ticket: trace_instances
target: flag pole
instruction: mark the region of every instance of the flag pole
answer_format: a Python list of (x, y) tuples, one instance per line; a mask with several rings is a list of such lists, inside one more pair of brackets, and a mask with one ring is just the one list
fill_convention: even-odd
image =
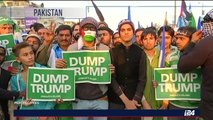
[(176, 25), (176, 0), (174, 0), (174, 28)]

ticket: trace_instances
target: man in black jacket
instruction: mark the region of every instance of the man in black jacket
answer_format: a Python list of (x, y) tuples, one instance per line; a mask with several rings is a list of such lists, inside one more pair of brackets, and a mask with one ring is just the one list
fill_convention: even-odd
[[(138, 46), (132, 43), (132, 41), (134, 33), (134, 24), (130, 21), (126, 19), (124, 19), (120, 23), (119, 22), (118, 29), (122, 43), (111, 50), (111, 55), (112, 63), (115, 67), (115, 74), (112, 74), (112, 81), (109, 90), (108, 94), (109, 102), (109, 109), (137, 109), (141, 107), (141, 101), (146, 82), (146, 55), (144, 51)], [(128, 119), (126, 118), (120, 118), (121, 120)], [(137, 118), (128, 118), (129, 119), (133, 119), (135, 120)], [(118, 118), (114, 118), (114, 119), (118, 119)]]
[[(178, 68), (179, 72), (186, 73), (191, 71), (195, 69), (199, 66), (201, 66), (202, 74), (201, 93), (201, 100), (199, 108), (200, 106), (201, 115), (204, 119), (205, 120), (213, 120), (213, 93), (213, 73), (212, 75), (213, 67), (213, 46), (212, 48), (213, 42), (213, 8), (204, 18), (202, 31), (198, 31), (193, 34), (191, 42), (188, 46), (184, 51), (180, 59), (179, 58)], [(203, 34), (203, 38), (200, 40), (202, 34)]]

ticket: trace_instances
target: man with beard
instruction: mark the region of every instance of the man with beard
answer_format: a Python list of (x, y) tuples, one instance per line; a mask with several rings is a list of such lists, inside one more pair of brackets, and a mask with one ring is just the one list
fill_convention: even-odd
[(78, 39), (80, 35), (80, 23), (77, 23), (73, 25), (71, 29), (72, 31), (72, 40), (71, 44), (72, 44), (78, 41)]

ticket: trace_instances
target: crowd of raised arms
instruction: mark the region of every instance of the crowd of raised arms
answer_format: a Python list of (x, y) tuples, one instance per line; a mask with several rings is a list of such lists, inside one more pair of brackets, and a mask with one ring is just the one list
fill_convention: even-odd
[[(27, 36), (23, 37), (23, 40), (14, 40), (15, 46), (10, 50), (3, 44), (7, 42), (0, 41), (0, 107), (0, 120), (54, 120), (58, 119), (63, 120), (87, 120), (91, 119), (98, 120), (164, 120), (213, 120), (213, 38), (213, 9), (207, 13), (202, 22), (202, 30), (187, 26), (179, 28), (175, 31), (171, 26), (165, 25), (157, 29), (154, 27), (141, 28), (135, 29), (134, 23), (128, 19), (124, 19), (119, 22), (116, 32), (110, 29), (106, 22), (99, 22), (95, 19), (91, 17), (87, 17), (72, 26), (62, 24), (57, 27), (52, 21), (48, 27), (44, 27), (41, 23), (35, 23), (31, 25)], [(36, 101), (26, 97), (27, 87), (28, 71), (30, 67), (65, 69), (68, 63), (62, 56), (62, 51), (86, 51), (84, 50), (97, 51), (108, 51), (110, 55), (110, 61), (109, 68), (111, 75), (111, 84), (76, 83), (75, 90), (75, 100), (69, 101), (65, 101), (62, 99), (55, 99), (55, 101)], [(189, 73), (197, 68), (201, 68), (200, 89), (200, 100), (185, 99), (183, 100), (156, 100), (156, 89), (160, 87), (163, 88), (154, 78), (154, 68), (158, 68), (161, 57), (161, 46), (165, 41), (164, 68), (177, 68), (180, 73)], [(134, 110), (138, 109), (145, 110), (149, 110), (200, 109), (200, 116), (192, 117), (136, 117), (132, 116), (128, 117), (84, 117), (74, 117), (70, 116), (58, 117), (40, 116), (42, 117), (14, 117), (13, 111), (18, 109), (23, 110), (77, 110), (81, 109), (88, 110)], [(6, 17), (0, 17), (0, 38), (8, 34), (15, 34), (17, 27), (13, 19)], [(15, 56), (15, 62), (7, 61), (4, 59), (11, 51)], [(182, 88), (187, 81), (181, 83)], [(171, 90), (165, 87), (165, 91)]]

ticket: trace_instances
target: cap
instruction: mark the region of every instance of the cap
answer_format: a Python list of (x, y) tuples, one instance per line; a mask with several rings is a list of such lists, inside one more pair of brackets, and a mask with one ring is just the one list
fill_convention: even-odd
[(120, 29), (122, 25), (127, 24), (129, 24), (132, 28), (134, 33), (135, 30), (134, 23), (131, 21), (127, 19), (124, 19), (120, 21), (118, 25), (118, 30), (120, 33)]
[(28, 41), (26, 40), (30, 37), (34, 37), (37, 38), (41, 43), (41, 37), (36, 34), (30, 34), (28, 35), (27, 35), (25, 40)]
[(84, 25), (88, 24), (91, 24), (95, 26), (97, 30), (98, 26), (98, 22), (92, 17), (88, 17), (84, 18), (80, 23), (80, 25), (81, 29)]

